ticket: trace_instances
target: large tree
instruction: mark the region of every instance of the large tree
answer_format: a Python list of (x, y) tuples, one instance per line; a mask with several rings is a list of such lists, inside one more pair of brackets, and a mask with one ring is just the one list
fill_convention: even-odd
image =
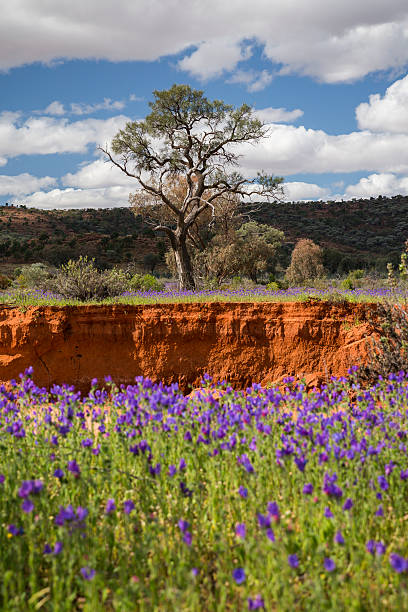
[[(173, 250), (181, 289), (193, 289), (195, 285), (190, 255), (187, 248), (187, 240), (198, 218), (209, 210), (213, 212), (223, 197), (233, 194), (243, 197), (255, 195), (263, 199), (276, 199), (281, 191), (282, 179), (259, 172), (255, 178), (247, 178), (237, 171), (239, 156), (236, 148), (243, 143), (257, 143), (268, 134), (265, 127), (253, 114), (252, 108), (245, 104), (237, 108), (218, 100), (210, 101), (204, 96), (203, 91), (195, 90), (186, 85), (174, 85), (167, 91), (154, 91), (155, 102), (149, 103), (151, 111), (144, 121), (129, 122), (114, 138), (110, 150), (106, 147), (100, 149), (107, 155), (111, 162), (127, 175), (136, 179), (140, 188), (138, 197), (139, 211), (157, 220), (154, 229), (166, 232)], [(183, 194), (172, 197), (175, 179), (179, 183), (184, 184)]]

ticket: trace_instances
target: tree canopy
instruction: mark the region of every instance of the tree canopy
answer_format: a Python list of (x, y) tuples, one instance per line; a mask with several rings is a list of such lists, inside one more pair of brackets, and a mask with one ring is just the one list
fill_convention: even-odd
[[(238, 170), (240, 154), (236, 148), (244, 143), (256, 143), (267, 136), (266, 128), (254, 115), (252, 108), (245, 104), (237, 108), (218, 100), (209, 101), (200, 90), (195, 90), (186, 85), (174, 85), (167, 91), (153, 91), (155, 100), (150, 103), (151, 113), (142, 121), (130, 122), (115, 135), (110, 151), (107, 147), (101, 149), (115, 166), (127, 175), (136, 179), (140, 192), (131, 196), (131, 202), (137, 205), (138, 212), (154, 220), (154, 229), (164, 231), (168, 236), (173, 250), (181, 288), (189, 289), (195, 286), (190, 256), (187, 247), (187, 240), (197, 219), (206, 212), (214, 216), (218, 204), (227, 196), (248, 197), (255, 195), (260, 199), (276, 200), (280, 194), (283, 179), (258, 172), (256, 177), (246, 177)], [(180, 179), (178, 186), (182, 185), (175, 196), (175, 180)]]

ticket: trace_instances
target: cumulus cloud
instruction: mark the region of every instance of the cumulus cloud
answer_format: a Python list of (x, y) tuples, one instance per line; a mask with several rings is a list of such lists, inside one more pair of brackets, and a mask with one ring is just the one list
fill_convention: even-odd
[(53, 101), (43, 110), (45, 111), (38, 111), (39, 114), (52, 115), (60, 116), (64, 115), (66, 111), (65, 110), (64, 105), (58, 101)]
[(133, 3), (126, 0), (88, 0), (84, 2), (53, 2), (49, 0), (20, 0), (3, 4), (0, 25), (0, 70), (38, 61), (49, 63), (65, 58), (106, 59), (112, 61), (153, 60), (185, 51), (187, 55), (179, 62), (182, 68), (203, 79), (232, 70), (249, 55), (247, 40), (252, 40), (261, 46), (265, 58), (282, 67), (282, 72), (294, 72), (311, 76), (326, 82), (341, 82), (360, 78), (373, 71), (401, 68), (408, 63), (408, 9), (406, 0), (344, 0), (337, 2), (322, 0), (293, 0), (279, 3), (268, 0), (238, 0), (222, 3), (217, 0), (186, 2), (182, 0), (139, 0)]
[(272, 74), (266, 70), (259, 71), (249, 70), (240, 70), (235, 71), (233, 75), (226, 81), (229, 83), (238, 83), (246, 85), (247, 90), (252, 93), (265, 89), (271, 82), (273, 78), (273, 74)]
[(14, 202), (19, 204), (23, 204), (29, 207), (45, 209), (106, 208), (124, 207), (129, 205), (128, 199), (129, 191), (128, 187), (115, 186), (95, 189), (76, 189), (72, 188), (62, 189), (54, 189), (48, 192), (38, 191), (24, 198)]
[(356, 109), (356, 116), (359, 127), (363, 129), (380, 132), (408, 133), (408, 75), (403, 78), (393, 83), (386, 91), (383, 97), (379, 94), (374, 94), (369, 97), (369, 102), (360, 104)]
[[(100, 110), (122, 110), (126, 105), (125, 101), (119, 100), (115, 101), (109, 98), (104, 98), (103, 102), (93, 104), (75, 103), (71, 103), (68, 108), (65, 108), (63, 104), (58, 101), (54, 101), (47, 106), (44, 110), (34, 111), (34, 114), (50, 115), (61, 116), (66, 114), (81, 115), (91, 114)], [(130, 98), (132, 102), (134, 100)]]
[(301, 109), (297, 109), (290, 111), (284, 108), (279, 108), (267, 107), (267, 108), (255, 110), (254, 115), (263, 122), (268, 123), (288, 123), (294, 121), (303, 115), (303, 111)]
[(251, 55), (251, 47), (248, 45), (242, 45), (236, 41), (222, 38), (211, 41), (204, 42), (190, 55), (179, 61), (178, 66), (183, 70), (187, 71), (191, 74), (204, 80), (220, 75), (225, 71), (232, 71), (240, 61), (248, 59)]
[(326, 188), (323, 188), (316, 184), (303, 182), (292, 181), (284, 184), (284, 201), (295, 201), (324, 199), (328, 198), (330, 194), (330, 190)]
[(296, 127), (291, 125), (270, 124), (267, 138), (263, 139), (256, 147), (245, 144), (239, 147), (245, 174), (252, 177), (260, 169), (283, 176), (302, 173), (343, 173), (359, 171), (369, 171), (403, 173), (408, 172), (408, 134), (374, 133), (365, 131), (336, 135), (331, 135), (321, 130), (307, 129), (303, 126)]
[(372, 174), (367, 177), (361, 178), (357, 184), (350, 185), (346, 188), (344, 196), (346, 199), (356, 197), (366, 198), (371, 197), (377, 197), (380, 195), (388, 196), (401, 195), (408, 195), (408, 176), (397, 176), (391, 173), (380, 173), (378, 174)]
[(69, 173), (62, 177), (62, 184), (66, 186), (88, 189), (101, 188), (119, 186), (127, 187), (129, 192), (136, 189), (138, 185), (136, 181), (126, 175), (116, 167), (102, 159), (99, 159), (91, 163), (84, 163), (76, 173)]
[(48, 176), (39, 178), (27, 173), (23, 173), (21, 174), (12, 176), (6, 175), (0, 175), (0, 195), (11, 195), (20, 196), (32, 193), (34, 191), (52, 186), (56, 184), (56, 179)]
[(6, 159), (20, 155), (66, 153), (82, 153), (87, 151), (90, 144), (103, 144), (110, 142), (119, 129), (130, 119), (122, 114), (103, 120), (91, 118), (83, 120), (70, 122), (65, 118), (59, 118), (46, 116), (38, 117), (32, 117), (22, 120), (20, 113), (2, 112), (0, 116), (0, 158)]

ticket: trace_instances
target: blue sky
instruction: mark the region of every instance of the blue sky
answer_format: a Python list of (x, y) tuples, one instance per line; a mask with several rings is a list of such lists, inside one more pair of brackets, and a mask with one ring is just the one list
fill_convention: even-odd
[(408, 194), (408, 12), (407, 0), (345, 0), (341, 3), (321, 0), (255, 0), (226, 3), (177, 0), (70, 0), (16, 0), (1, 9), (0, 36), (0, 202), (10, 201), (43, 208), (113, 207), (127, 205), (128, 193), (136, 189), (136, 184), (106, 163), (96, 147), (107, 144), (127, 120), (142, 119), (148, 112), (153, 89), (166, 89), (174, 83), (186, 83), (203, 90), (210, 99), (218, 98), (234, 105), (249, 103), (269, 127), (268, 137), (258, 147), (243, 150), (242, 170), (249, 178), (261, 169), (285, 177), (286, 199), (344, 199), (382, 195)]

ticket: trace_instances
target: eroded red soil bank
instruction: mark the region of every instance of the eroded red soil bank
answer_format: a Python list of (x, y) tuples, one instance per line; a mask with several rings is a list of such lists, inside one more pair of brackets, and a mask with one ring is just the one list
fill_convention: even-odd
[(8, 382), (31, 364), (34, 368), (34, 381), (43, 386), (66, 382), (83, 389), (89, 388), (91, 380), (110, 374), (117, 383), (132, 383), (135, 376), (142, 375), (168, 383), (178, 381), (185, 390), (191, 385), (197, 386), (203, 374), (207, 372), (217, 380), (226, 379), (239, 389), (255, 382), (268, 383), (278, 381), (284, 376), (306, 377), (309, 384), (326, 380), (330, 375), (343, 376), (350, 365), (359, 363), (366, 357), (365, 341), (369, 330), (364, 318), (367, 306), (355, 304), (332, 304), (320, 302), (310, 303), (246, 303), (168, 304), (145, 306), (114, 305), (110, 306), (32, 307), (23, 312), (10, 306), (0, 308), (0, 382)]

